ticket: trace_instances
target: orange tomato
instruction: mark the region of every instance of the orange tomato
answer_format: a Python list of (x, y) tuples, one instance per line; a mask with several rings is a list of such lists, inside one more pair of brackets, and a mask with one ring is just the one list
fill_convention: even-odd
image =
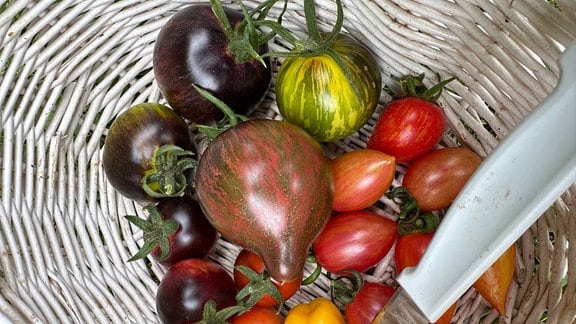
[(506, 301), (509, 289), (513, 279), (514, 275), (516, 256), (516, 249), (515, 245), (513, 245), (472, 285), (484, 299), (501, 314), (505, 314), (506, 310)]

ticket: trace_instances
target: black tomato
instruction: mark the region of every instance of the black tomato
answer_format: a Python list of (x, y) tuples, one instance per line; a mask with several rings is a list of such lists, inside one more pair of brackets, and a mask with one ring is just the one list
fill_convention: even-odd
[[(154, 47), (153, 62), (154, 75), (163, 95), (173, 109), (185, 118), (195, 123), (204, 124), (219, 120), (224, 116), (215, 105), (195, 91), (193, 84), (207, 91), (224, 102), (239, 114), (247, 114), (263, 99), (271, 80), (270, 58), (263, 58), (265, 65), (258, 60), (249, 56), (238, 54), (239, 42), (231, 38), (217, 18), (209, 4), (198, 4), (185, 8), (174, 15), (160, 30)], [(245, 16), (240, 12), (224, 7), (224, 11), (233, 30), (243, 22)], [(253, 50), (261, 54), (268, 51), (268, 44), (264, 43)]]
[(119, 193), (128, 198), (138, 201), (154, 200), (158, 197), (167, 196), (180, 196), (187, 187), (186, 173), (193, 167), (193, 161), (190, 156), (194, 150), (194, 146), (187, 125), (183, 119), (171, 109), (163, 105), (152, 103), (143, 103), (131, 107), (116, 117), (110, 127), (104, 143), (103, 154), (103, 168), (109, 182)]
[(136, 260), (142, 258), (149, 254), (158, 262), (163, 265), (169, 267), (182, 260), (190, 258), (203, 258), (211, 252), (220, 236), (206, 218), (198, 202), (187, 197), (163, 199), (156, 206), (150, 205), (145, 207), (149, 213), (148, 222), (136, 216), (126, 216), (126, 218), (144, 231), (145, 242), (140, 251), (129, 260)]
[(235, 296), (236, 290), (234, 281), (229, 273), (221, 266), (213, 262), (201, 259), (186, 259), (172, 266), (165, 274), (158, 288), (156, 298), (156, 304), (158, 315), (162, 323), (193, 323), (201, 320), (205, 303), (210, 300), (214, 302), (217, 310), (232, 306), (236, 304)]

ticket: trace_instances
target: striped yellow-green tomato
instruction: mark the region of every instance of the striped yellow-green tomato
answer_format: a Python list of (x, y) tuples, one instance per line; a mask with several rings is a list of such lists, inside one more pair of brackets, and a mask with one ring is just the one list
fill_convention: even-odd
[(329, 142), (343, 138), (357, 131), (368, 121), (377, 105), (381, 90), (382, 80), (380, 71), (376, 61), (370, 51), (360, 43), (350, 37), (341, 34), (327, 51), (313, 55), (306, 55), (286, 58), (279, 69), (276, 80), (276, 98), (280, 114), (286, 120), (304, 129), (316, 139), (321, 142)]

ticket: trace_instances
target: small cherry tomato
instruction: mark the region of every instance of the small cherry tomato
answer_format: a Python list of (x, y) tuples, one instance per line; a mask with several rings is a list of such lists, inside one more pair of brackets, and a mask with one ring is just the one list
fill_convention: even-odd
[(508, 292), (514, 276), (516, 261), (516, 248), (514, 244), (486, 271), (482, 275), (473, 285), (473, 286), (484, 299), (501, 314), (506, 314), (506, 303)]
[(209, 301), (213, 301), (216, 305), (217, 310), (236, 305), (236, 288), (233, 279), (224, 268), (213, 262), (195, 258), (181, 261), (169, 268), (162, 279), (157, 290), (156, 299), (157, 312), (162, 323), (190, 323), (200, 321), (203, 317), (204, 304)]
[[(239, 266), (245, 266), (253, 270), (257, 273), (260, 274), (266, 270), (265, 266), (261, 257), (258, 255), (248, 250), (241, 250), (236, 259), (234, 264), (235, 268), (233, 272), (236, 286), (240, 290), (244, 288), (250, 282), (249, 278), (240, 272), (236, 267)], [(302, 276), (301, 276), (296, 279), (285, 283), (281, 283), (271, 278), (268, 278), (279, 290), (283, 300), (286, 301), (296, 293), (301, 286)], [(256, 304), (257, 306), (266, 307), (276, 307), (280, 303), (269, 294), (265, 294)]]
[(361, 149), (346, 153), (332, 160), (331, 164), (334, 176), (335, 186), (335, 194), (332, 209), (339, 212), (343, 212), (361, 210), (366, 208), (378, 201), (391, 185), (395, 175), (395, 157), (376, 150), (365, 149)]
[(389, 286), (380, 283), (366, 282), (360, 290), (354, 297), (351, 303), (346, 306), (345, 310), (346, 318), (349, 324), (371, 324), (377, 315), (383, 308), (394, 293), (395, 289)]
[(409, 166), (403, 179), (402, 184), (412, 195), (417, 201), (421, 210), (428, 211), (439, 210), (447, 207), (451, 204), (470, 177), (483, 160), (477, 154), (467, 148), (459, 147), (448, 147), (431, 151), (423, 155), (417, 159)]
[(278, 313), (277, 309), (270, 307), (266, 307), (254, 306), (249, 310), (239, 315), (234, 316), (228, 320), (230, 324), (283, 324), (283, 319), (282, 315)]
[(397, 226), (395, 222), (387, 218), (368, 211), (355, 211), (333, 216), (313, 244), (313, 249), (319, 264), (331, 273), (338, 274), (343, 270), (355, 270), (362, 273), (373, 266), (388, 253), (397, 237)]

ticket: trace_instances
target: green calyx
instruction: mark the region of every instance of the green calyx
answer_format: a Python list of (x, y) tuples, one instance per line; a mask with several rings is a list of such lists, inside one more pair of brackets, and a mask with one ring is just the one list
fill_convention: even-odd
[(258, 52), (260, 47), (274, 37), (275, 33), (262, 34), (258, 29), (259, 21), (263, 20), (271, 8), (279, 0), (267, 0), (262, 2), (258, 7), (250, 12), (240, 0), (239, 2), (245, 19), (237, 26), (233, 27), (230, 23), (225, 13), (224, 8), (220, 0), (210, 0), (210, 4), (213, 12), (220, 24), (229, 41), (229, 49), (239, 63), (244, 63), (252, 59), (254, 59), (266, 66), (264, 59)]
[(398, 230), (399, 234), (404, 235), (414, 233), (428, 233), (435, 232), (439, 225), (439, 220), (433, 213), (427, 212), (422, 213), (416, 200), (410, 193), (407, 188), (401, 186), (394, 188), (388, 192), (387, 197), (399, 205), (400, 211), (398, 222)]
[(177, 197), (182, 196), (187, 187), (187, 179), (185, 173), (188, 169), (194, 169), (198, 163), (192, 157), (195, 153), (183, 149), (175, 145), (168, 144), (156, 148), (153, 154), (152, 161), (152, 168), (145, 173), (142, 179), (142, 187), (146, 194), (154, 198), (158, 198)]
[(227, 324), (229, 319), (234, 316), (240, 314), (249, 310), (251, 308), (248, 308), (243, 305), (236, 305), (224, 308), (218, 311), (217, 306), (215, 302), (210, 300), (204, 304), (203, 313), (203, 317), (201, 321), (196, 322), (196, 324)]
[(157, 261), (163, 261), (167, 259), (170, 253), (170, 237), (179, 229), (179, 224), (173, 220), (163, 220), (160, 213), (155, 205), (150, 204), (145, 206), (144, 209), (149, 213), (149, 220), (145, 220), (136, 216), (130, 215), (125, 216), (126, 219), (143, 231), (144, 235), (144, 243), (140, 250), (132, 257), (128, 260), (129, 262), (138, 260), (145, 257), (157, 247), (159, 247), (161, 254)]
[(249, 279), (248, 284), (239, 291), (236, 296), (237, 304), (241, 304), (250, 309), (261, 299), (267, 294), (269, 295), (279, 303), (279, 309), (283, 306), (284, 301), (278, 287), (273, 282), (268, 272), (266, 271), (259, 273), (246, 266), (239, 265), (234, 268)]
[(401, 96), (421, 98), (422, 99), (431, 102), (437, 101), (441, 94), (444, 88), (449, 82), (453, 81), (457, 77), (453, 77), (446, 80), (441, 80), (440, 76), (437, 75), (438, 79), (438, 83), (431, 88), (427, 88), (423, 83), (425, 75), (423, 72), (421, 75), (415, 76), (409, 75), (398, 78), (399, 77), (392, 77), (395, 81), (399, 82), (402, 93)]
[(350, 304), (358, 293), (364, 286), (364, 279), (361, 273), (357, 271), (353, 270), (345, 270), (337, 278), (332, 280), (330, 285), (331, 293), (331, 299), (338, 307), (341, 311), (345, 311), (346, 306)]

